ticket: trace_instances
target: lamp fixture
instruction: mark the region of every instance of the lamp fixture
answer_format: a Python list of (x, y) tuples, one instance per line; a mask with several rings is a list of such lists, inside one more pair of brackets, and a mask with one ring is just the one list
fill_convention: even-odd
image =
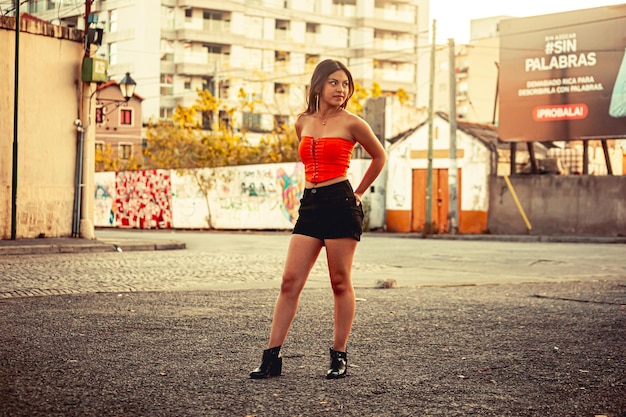
[[(123, 100), (116, 99), (102, 98), (97, 98), (97, 104), (104, 107), (104, 115), (108, 115), (116, 109), (123, 105), (126, 106), (129, 101), (134, 95), (135, 89), (137, 84), (130, 75), (128, 71), (118, 84)], [(112, 108), (108, 109), (104, 106), (108, 104), (115, 104)], [(92, 95), (96, 93), (99, 90), (95, 90)]]
[(129, 72), (126, 72), (125, 76), (122, 79), (119, 84), (120, 90), (126, 102), (127, 102), (133, 97), (136, 86), (136, 82), (131, 77)]

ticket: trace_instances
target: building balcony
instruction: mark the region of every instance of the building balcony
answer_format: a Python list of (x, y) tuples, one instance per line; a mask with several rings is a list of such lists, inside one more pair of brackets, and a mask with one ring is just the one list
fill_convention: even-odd
[(409, 33), (414, 35), (418, 35), (418, 26), (414, 23), (409, 23), (402, 21), (386, 20), (376, 17), (364, 17), (356, 19), (356, 27), (365, 27), (392, 32), (398, 32)]
[(366, 48), (362, 48), (358, 49), (352, 49), (349, 55), (353, 58), (371, 58), (377, 61), (385, 61), (406, 64), (413, 64), (417, 61), (415, 49), (398, 51), (380, 49)]
[(389, 21), (400, 22), (414, 24), (416, 18), (415, 13), (411, 10), (393, 10), (385, 8), (374, 8), (374, 14), (377, 19)]
[(192, 29), (187, 28), (176, 30), (175, 38), (178, 40), (185, 41), (201, 42), (210, 43), (225, 44), (229, 45), (234, 44), (245, 44), (246, 38), (242, 35), (234, 34), (230, 33), (230, 29), (227, 31), (207, 31), (203, 29)]
[(384, 51), (389, 52), (396, 52), (413, 53), (415, 50), (415, 44), (413, 40), (407, 39), (408, 40), (387, 39), (375, 38), (372, 45), (374, 50)]
[[(247, 5), (242, 2), (210, 2), (210, 9), (231, 12), (244, 12)], [(177, 7), (192, 8), (207, 9), (207, 0), (167, 0), (170, 2), (175, 2)], [(249, 0), (245, 3), (251, 3), (251, 1)]]
[(404, 71), (395, 69), (375, 68), (373, 72), (374, 79), (378, 81), (391, 81), (403, 83), (413, 83), (415, 78), (414, 73), (410, 71)]
[(176, 70), (176, 74), (201, 76), (214, 73), (217, 70), (222, 69), (230, 65), (229, 55), (205, 53), (188, 53), (183, 56), (182, 61), (177, 61), (175, 65)]

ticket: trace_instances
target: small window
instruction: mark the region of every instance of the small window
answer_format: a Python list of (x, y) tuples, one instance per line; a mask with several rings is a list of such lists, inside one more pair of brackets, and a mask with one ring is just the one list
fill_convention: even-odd
[(191, 18), (192, 16), (192, 10), (191, 8), (187, 8), (186, 10), (185, 8), (185, 18)]
[(111, 32), (109, 33), (116, 32), (118, 28), (118, 11), (116, 10), (110, 10), (109, 13), (109, 20), (108, 24), (109, 26), (109, 30), (107, 31)]
[(289, 119), (289, 117), (285, 115), (275, 115), (274, 118), (274, 127), (276, 131), (280, 132), (285, 130), (287, 126)]
[(284, 83), (275, 83), (274, 86), (274, 93), (277, 94), (288, 94), (289, 92), (289, 85)]
[(308, 64), (317, 64), (320, 60), (320, 55), (314, 54), (306, 54), (305, 57), (305, 63)]
[(202, 124), (202, 128), (205, 130), (213, 130), (214, 117), (214, 113), (211, 111), (203, 111), (201, 114)]
[(228, 80), (224, 80), (219, 82), (219, 98), (224, 99), (228, 99), (229, 97), (230, 81)]
[(119, 116), (120, 114), (119, 123), (121, 125), (132, 125), (133, 123), (133, 113), (132, 109), (120, 109), (120, 111)]
[(261, 130), (261, 114), (256, 114), (245, 112), (243, 114), (242, 124), (244, 129), (252, 131), (257, 131), (257, 132)]
[(168, 119), (172, 117), (174, 109), (173, 108), (161, 107), (159, 111), (159, 117), (162, 119)]
[(289, 61), (290, 55), (291, 54), (287, 51), (282, 51), (276, 50), (275, 53), (275, 61), (280, 62), (284, 62)]
[(97, 124), (101, 124), (104, 123), (105, 118), (104, 111), (104, 106), (97, 106), (95, 110), (95, 119)]
[(308, 33), (312, 33), (316, 34), (320, 33), (320, 24), (312, 23), (306, 23), (306, 32)]
[(133, 150), (133, 145), (131, 144), (120, 143), (118, 146), (118, 157), (123, 160), (127, 160), (131, 158)]
[(220, 109), (219, 114), (220, 128), (223, 129), (229, 129), (231, 125), (231, 123), (230, 116), (228, 112)]
[(187, 81), (189, 80), (185, 81), (184, 82), (184, 89), (186, 90), (190, 90), (191, 88), (191, 81)]

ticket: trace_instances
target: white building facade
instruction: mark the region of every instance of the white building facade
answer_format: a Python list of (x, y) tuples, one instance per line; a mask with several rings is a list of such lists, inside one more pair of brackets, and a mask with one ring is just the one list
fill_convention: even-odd
[[(252, 132), (269, 132), (278, 124), (290, 122), (304, 108), (306, 87), (315, 64), (324, 58), (336, 58), (347, 64), (357, 82), (369, 90), (376, 81), (384, 92), (406, 91), (415, 103), (428, 90), (418, 91), (418, 85), (427, 86), (428, 58), (429, 0), (262, 0), (101, 0), (92, 2), (92, 12), (97, 18), (96, 26), (104, 29), (103, 44), (95, 54), (109, 60), (108, 76), (118, 81), (128, 71), (139, 85), (137, 91), (145, 98), (143, 105), (144, 121), (170, 117), (177, 105), (189, 106), (197, 99), (196, 89), (208, 90), (222, 102), (224, 110), (218, 117), (228, 118), (226, 109), (245, 108), (232, 116), (234, 127)], [(80, 27), (85, 25), (77, 16), (84, 13), (84, 9), (68, 2), (51, 0), (46, 2), (29, 2), (27, 10), (45, 20), (61, 19)]]

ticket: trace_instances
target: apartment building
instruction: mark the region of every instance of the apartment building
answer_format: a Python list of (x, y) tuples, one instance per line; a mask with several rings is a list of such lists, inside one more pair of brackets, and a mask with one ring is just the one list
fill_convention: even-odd
[(442, 111), (449, 114), (450, 106), (450, 68), (456, 73), (454, 77), (456, 90), (455, 99), (457, 117), (470, 122), (488, 124), (497, 121), (497, 91), (499, 52), (500, 42), (498, 27), (500, 21), (511, 17), (503, 16), (471, 20), (470, 27), (471, 34), (469, 44), (455, 44), (454, 62), (450, 65), (449, 49), (448, 45), (438, 45), (435, 54), (436, 69), (434, 83), (434, 111)]
[[(223, 103), (219, 118), (233, 117), (234, 127), (252, 132), (270, 132), (277, 124), (288, 123), (303, 109), (307, 82), (316, 63), (325, 58), (338, 58), (349, 66), (357, 83), (369, 89), (376, 81), (384, 92), (395, 92), (403, 88), (417, 104), (418, 96), (428, 90), (418, 91), (418, 85), (427, 86), (428, 68), (428, 39), (429, 0), (114, 0), (97, 0), (92, 3), (92, 11), (97, 17), (97, 25), (104, 29), (103, 44), (95, 54), (109, 60), (108, 72), (111, 79), (118, 80), (128, 71), (137, 82), (137, 92), (143, 96), (143, 121), (171, 116), (177, 105), (188, 106), (197, 98), (196, 89), (208, 90)], [(44, 19), (84, 27), (84, 3), (67, 0), (28, 1), (28, 12)], [(241, 109), (232, 115), (227, 110), (233, 108)]]

